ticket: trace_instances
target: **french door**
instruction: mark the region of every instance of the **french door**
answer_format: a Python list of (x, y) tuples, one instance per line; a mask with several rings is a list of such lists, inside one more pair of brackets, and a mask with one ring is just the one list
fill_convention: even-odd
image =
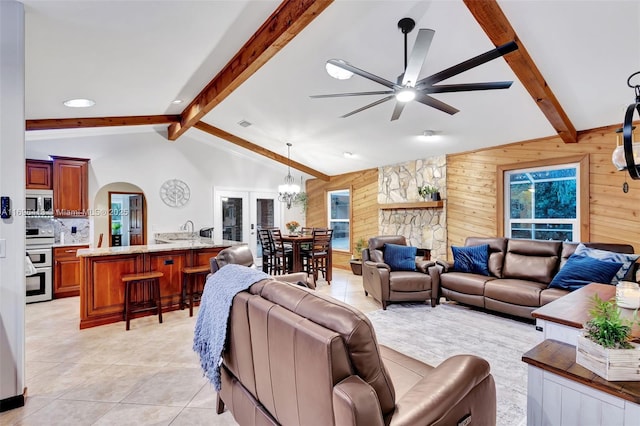
[(227, 240), (247, 243), (258, 263), (262, 259), (261, 248), (257, 241), (257, 230), (269, 227), (280, 227), (281, 217), (280, 204), (277, 199), (278, 194), (274, 192), (264, 192), (220, 189), (214, 188), (214, 235), (215, 241)]

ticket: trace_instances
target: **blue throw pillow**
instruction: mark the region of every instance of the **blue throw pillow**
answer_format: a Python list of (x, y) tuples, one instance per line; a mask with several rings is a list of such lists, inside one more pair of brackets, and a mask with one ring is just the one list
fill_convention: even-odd
[(384, 248), (384, 262), (390, 267), (391, 271), (416, 271), (415, 259), (417, 251), (416, 247), (400, 245), (385, 243)]
[(569, 257), (564, 265), (549, 284), (549, 288), (558, 288), (571, 291), (578, 289), (592, 282), (601, 283), (610, 283), (611, 280), (622, 265), (622, 263), (606, 261), (584, 256), (574, 254)]
[(454, 270), (460, 272), (473, 273), (488, 276), (490, 275), (488, 268), (489, 250), (489, 244), (482, 244), (484, 245), (459, 247), (453, 246), (451, 247), (454, 260)]
[(577, 247), (574, 253), (576, 255), (584, 256), (597, 259), (603, 261), (614, 262), (623, 264), (611, 280), (606, 283), (616, 284), (620, 281), (623, 280), (629, 271), (640, 256), (639, 254), (626, 254), (591, 248), (588, 247), (581, 243)]

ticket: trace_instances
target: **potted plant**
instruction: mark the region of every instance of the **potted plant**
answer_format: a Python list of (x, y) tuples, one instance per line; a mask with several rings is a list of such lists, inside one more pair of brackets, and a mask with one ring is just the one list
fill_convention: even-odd
[(308, 197), (306, 192), (301, 192), (296, 195), (296, 196), (293, 201), (294, 205), (298, 205), (300, 206), (303, 213), (306, 213), (308, 202)]
[(121, 232), (121, 228), (122, 226), (120, 222), (113, 222), (112, 225), (112, 235), (119, 235)]
[(352, 271), (354, 275), (362, 275), (362, 250), (366, 247), (366, 242), (363, 238), (359, 238), (354, 247), (354, 252), (350, 261), (350, 266)]
[(439, 201), (440, 199), (440, 195), (438, 190), (436, 187), (428, 185), (423, 185), (425, 186), (419, 186), (418, 189), (418, 194), (425, 200), (430, 197), (432, 201)]
[[(620, 310), (614, 299), (605, 301), (596, 294), (593, 298), (594, 305), (589, 312), (591, 319), (585, 323), (583, 334), (579, 336), (576, 348), (576, 362), (605, 379), (611, 381), (635, 381), (640, 380), (640, 373), (637, 368), (637, 360), (640, 353), (639, 345), (630, 341), (633, 322), (622, 317)], [(638, 312), (634, 312), (635, 319)]]

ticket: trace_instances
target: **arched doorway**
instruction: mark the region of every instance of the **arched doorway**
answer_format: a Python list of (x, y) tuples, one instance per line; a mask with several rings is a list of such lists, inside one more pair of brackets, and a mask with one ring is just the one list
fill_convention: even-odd
[(146, 244), (147, 239), (146, 232), (146, 199), (141, 188), (133, 184), (124, 182), (116, 182), (104, 186), (97, 192), (95, 200), (96, 210), (105, 213), (96, 216), (94, 220), (94, 239), (96, 247), (139, 245)]

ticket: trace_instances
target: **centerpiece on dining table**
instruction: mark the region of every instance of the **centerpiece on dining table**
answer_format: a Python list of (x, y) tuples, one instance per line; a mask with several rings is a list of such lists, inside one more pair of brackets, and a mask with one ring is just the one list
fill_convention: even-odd
[(296, 230), (300, 227), (300, 224), (296, 221), (289, 221), (291, 222), (287, 222), (285, 225), (288, 230), (290, 235), (295, 235)]

